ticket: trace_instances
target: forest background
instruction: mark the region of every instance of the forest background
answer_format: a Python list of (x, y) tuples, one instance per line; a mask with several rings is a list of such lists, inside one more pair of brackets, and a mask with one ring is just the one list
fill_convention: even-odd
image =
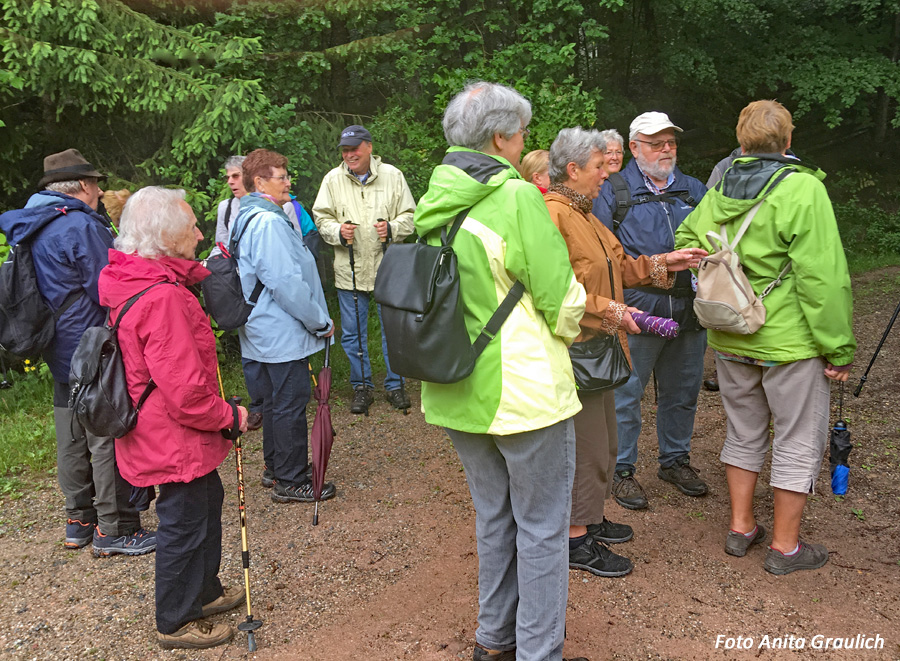
[(468, 79), (481, 78), (511, 85), (533, 101), (534, 117), (526, 149), (547, 148), (560, 128), (576, 125), (618, 129), (623, 135), (635, 114), (651, 109), (665, 111), (685, 131), (678, 157), (682, 170), (705, 181), (713, 165), (736, 145), (734, 129), (740, 108), (756, 98), (777, 98), (795, 114), (794, 150), (825, 168), (844, 240), (856, 270), (895, 261), (900, 250), (900, 190), (896, 154), (900, 141), (900, 2), (869, 0), (410, 0), (178, 1), (170, 0), (0, 0), (0, 210), (21, 207), (35, 188), (45, 155), (75, 146), (110, 179), (109, 188), (162, 184), (186, 188), (207, 237), (213, 234), (215, 203), (228, 195), (220, 165), (228, 155), (266, 146), (289, 157), (294, 193), (309, 208), (324, 174), (340, 161), (336, 143), (340, 128), (359, 121), (372, 130), (376, 152), (404, 171), (414, 195), (420, 197), (446, 146), (439, 123), (444, 106)]

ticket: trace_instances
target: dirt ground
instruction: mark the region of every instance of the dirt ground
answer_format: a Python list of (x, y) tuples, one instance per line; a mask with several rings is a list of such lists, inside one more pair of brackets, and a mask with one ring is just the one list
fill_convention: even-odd
[[(368, 660), (415, 659), (442, 661), (471, 658), (477, 611), (477, 566), (473, 510), (461, 466), (442, 431), (427, 425), (418, 409), (405, 417), (380, 398), (367, 417), (349, 415), (346, 394), (338, 391), (333, 413), (337, 436), (328, 476), (338, 485), (338, 497), (322, 506), (319, 526), (311, 526), (312, 506), (274, 504), (258, 482), (262, 467), (260, 433), (250, 433), (246, 444), (247, 498), (251, 545), (253, 610), (265, 622), (257, 634), (258, 653), (248, 655), (246, 635), (239, 633), (229, 645), (201, 652), (162, 652), (154, 642), (154, 557), (93, 559), (88, 548), (77, 552), (63, 550), (63, 500), (52, 475), (29, 475), (25, 497), (0, 504), (0, 657), (22, 659), (364, 659)], [(854, 439), (850, 492), (841, 500), (830, 493), (827, 457), (816, 493), (806, 510), (801, 534), (828, 546), (831, 560), (822, 570), (775, 577), (763, 571), (764, 546), (754, 547), (744, 559), (727, 556), (722, 549), (728, 523), (728, 493), (718, 454), (724, 433), (724, 413), (717, 393), (701, 392), (691, 460), (711, 486), (707, 497), (690, 499), (656, 478), (653, 393), (647, 390), (638, 476), (650, 496), (650, 509), (633, 513), (610, 503), (608, 517), (634, 526), (635, 539), (615, 549), (635, 560), (635, 572), (620, 580), (571, 571), (565, 655), (592, 659), (728, 659), (812, 657), (818, 659), (900, 659), (900, 489), (900, 399), (898, 365), (900, 329), (894, 329), (859, 400), (847, 395), (845, 410)], [(852, 382), (855, 386), (900, 297), (900, 269), (885, 269), (855, 279), (858, 354)], [(219, 469), (227, 486), (222, 577), (227, 584), (242, 582), (234, 464), (231, 458)], [(812, 647), (826, 638), (856, 638), (857, 634), (884, 639), (881, 650), (821, 650)], [(757, 490), (759, 521), (770, 528), (772, 499), (765, 470)], [(750, 649), (724, 649), (725, 639), (739, 637)], [(245, 614), (239, 611), (215, 617), (237, 624)], [(152, 507), (144, 524), (156, 527)], [(418, 384), (410, 384), (414, 401), (418, 405)]]

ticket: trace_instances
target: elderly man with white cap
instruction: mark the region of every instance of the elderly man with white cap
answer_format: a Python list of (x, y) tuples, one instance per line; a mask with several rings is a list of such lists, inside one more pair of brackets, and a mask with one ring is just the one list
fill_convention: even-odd
[[(619, 447), (612, 493), (619, 504), (630, 509), (644, 509), (648, 503), (643, 489), (635, 478), (638, 441), (641, 430), (641, 397), (652, 373), (656, 372), (658, 459), (658, 477), (690, 496), (701, 496), (707, 492), (707, 486), (690, 463), (689, 455), (698, 395), (702, 380), (706, 335), (693, 312), (694, 289), (690, 272), (678, 273), (674, 289), (664, 290), (653, 287), (640, 287), (624, 291), (627, 305), (657, 316), (674, 318), (682, 328), (675, 339), (665, 339), (648, 333), (629, 335), (628, 340), (633, 366), (631, 378), (615, 394)], [(611, 176), (594, 203), (593, 213), (616, 234), (627, 253), (633, 257), (671, 252), (674, 248), (675, 231), (704, 195), (706, 188), (698, 179), (683, 174), (676, 165), (677, 144), (676, 133), (683, 132), (663, 112), (646, 112), (635, 118), (629, 130), (629, 147), (633, 157), (620, 174)]]

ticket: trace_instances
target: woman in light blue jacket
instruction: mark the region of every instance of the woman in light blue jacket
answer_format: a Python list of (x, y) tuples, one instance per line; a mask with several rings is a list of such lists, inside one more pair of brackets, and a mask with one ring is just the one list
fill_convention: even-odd
[[(310, 395), (308, 356), (324, 348), (334, 331), (314, 259), (304, 243), (301, 234), (283, 211), (282, 206), (290, 200), (290, 179), (287, 173), (287, 158), (277, 153), (261, 149), (249, 153), (243, 164), (244, 185), (249, 193), (241, 199), (241, 212), (230, 228), (232, 237), (240, 237), (237, 252), (244, 298), (248, 300), (259, 282), (263, 287), (248, 321), (239, 331), (244, 369), (251, 397), (263, 399), (263, 447), (265, 462), (262, 485), (273, 489), (272, 498), (275, 502), (313, 502), (313, 496), (308, 455), (306, 408)], [(335, 493), (334, 485), (326, 482), (321, 499), (332, 498)]]

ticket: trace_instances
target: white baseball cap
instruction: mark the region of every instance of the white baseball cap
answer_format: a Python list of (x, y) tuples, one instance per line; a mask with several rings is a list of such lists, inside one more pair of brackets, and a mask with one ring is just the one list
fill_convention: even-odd
[(652, 111), (643, 113), (635, 118), (630, 125), (629, 140), (633, 140), (638, 133), (648, 136), (670, 128), (683, 133), (683, 129), (673, 124), (666, 113)]

